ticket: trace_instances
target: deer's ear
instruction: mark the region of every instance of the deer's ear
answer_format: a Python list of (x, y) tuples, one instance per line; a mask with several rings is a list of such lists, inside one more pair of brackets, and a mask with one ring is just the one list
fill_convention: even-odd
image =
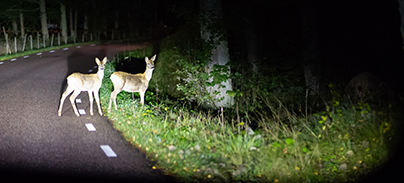
[(101, 65), (100, 61), (96, 56), (95, 60), (97, 64), (97, 65)]
[(149, 60), (148, 57), (145, 57), (145, 62), (147, 62)]
[(156, 53), (151, 59), (153, 61), (154, 61), (157, 55)]
[(107, 61), (107, 57), (104, 57), (104, 58), (102, 62), (104, 65)]

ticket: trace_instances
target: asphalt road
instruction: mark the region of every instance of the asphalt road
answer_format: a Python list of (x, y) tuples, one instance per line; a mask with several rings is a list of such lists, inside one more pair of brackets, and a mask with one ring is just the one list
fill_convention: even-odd
[[(77, 71), (84, 73), (96, 72), (95, 56), (101, 59), (107, 56), (110, 61), (117, 52), (137, 49), (140, 45), (116, 44), (104, 44), (100, 45), (87, 45), (79, 48), (71, 47), (67, 50), (60, 49), (44, 52), (40, 55), (33, 54), (26, 58), (21, 57), (14, 61), (8, 60), (0, 62), (0, 182), (5, 182), (5, 178), (9, 178), (14, 182), (22, 180), (48, 182), (93, 182), (106, 181), (121, 182), (125, 181), (146, 182), (174, 182), (172, 177), (163, 175), (160, 171), (152, 169), (153, 163), (146, 159), (145, 155), (128, 143), (117, 130), (113, 129), (111, 122), (105, 117), (98, 114), (97, 107), (94, 100), (94, 116), (89, 116), (88, 92), (82, 92), (77, 98), (81, 99), (82, 103), (77, 104), (78, 109), (84, 109), (87, 114), (79, 117), (75, 115), (68, 99), (65, 101), (61, 118), (57, 114), (60, 98), (66, 83), (66, 77), (70, 74)], [(109, 145), (118, 157), (108, 157), (100, 147), (102, 145)], [(85, 123), (92, 123), (97, 131), (90, 131), (86, 128)]]

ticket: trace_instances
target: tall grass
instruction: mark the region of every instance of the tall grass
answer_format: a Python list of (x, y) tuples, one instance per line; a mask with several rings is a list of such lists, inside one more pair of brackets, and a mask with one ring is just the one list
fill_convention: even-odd
[[(292, 110), (280, 99), (268, 93), (258, 93), (260, 100), (264, 102), (264, 110), (244, 112), (244, 118), (239, 122), (230, 110), (221, 111), (216, 115), (188, 108), (175, 102), (167, 100), (156, 100), (157, 91), (149, 88), (146, 94), (146, 106), (141, 106), (138, 98), (132, 99), (132, 94), (123, 91), (117, 96), (118, 109), (105, 114), (113, 121), (114, 127), (132, 144), (143, 151), (150, 159), (158, 162), (155, 167), (167, 173), (175, 176), (181, 181), (192, 181), (199, 182), (212, 180), (224, 182), (244, 181), (273, 182), (293, 182), (300, 181), (315, 182), (354, 181), (365, 175), (388, 159), (389, 150), (388, 145), (391, 140), (396, 138), (391, 110), (387, 109), (372, 110), (367, 103), (347, 104), (334, 103), (322, 111), (307, 115)], [(104, 81), (100, 91), (102, 106), (106, 110), (113, 87), (109, 77), (114, 70), (117, 60), (106, 64)], [(147, 49), (126, 54), (140, 58), (152, 55)], [(252, 122), (256, 123), (257, 128), (251, 129)], [(158, 58), (168, 56), (161, 52)]]

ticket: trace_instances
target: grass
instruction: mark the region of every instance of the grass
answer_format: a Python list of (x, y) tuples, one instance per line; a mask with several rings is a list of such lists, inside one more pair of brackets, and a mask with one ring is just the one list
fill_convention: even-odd
[[(162, 101), (156, 101), (156, 95), (149, 89), (145, 98), (147, 105), (143, 106), (139, 105), (139, 98), (132, 99), (132, 94), (122, 91), (117, 97), (118, 109), (104, 114), (113, 121), (113, 127), (120, 131), (127, 141), (144, 152), (149, 159), (157, 162), (155, 168), (177, 177), (179, 181), (190, 182), (203, 182), (208, 181), (235, 182), (239, 181), (246, 182), (342, 182), (359, 180), (387, 160), (397, 134), (393, 116), (393, 107), (376, 110), (371, 109), (367, 103), (347, 104), (342, 104), (335, 102), (324, 110), (313, 114), (304, 115), (290, 110), (279, 99), (277, 103), (272, 103), (268, 100), (275, 97), (263, 93), (259, 95), (268, 110), (254, 111), (255, 116), (248, 116), (247, 112), (243, 121), (236, 122), (236, 117), (224, 115), (231, 113), (226, 111), (213, 116), (205, 112), (197, 112), (168, 100)], [(104, 81), (100, 91), (102, 108), (106, 111), (113, 86), (109, 78), (113, 71), (117, 60), (106, 64)], [(141, 58), (148, 56), (146, 51), (140, 50), (125, 54)], [(253, 130), (249, 127), (253, 121), (259, 127)]]

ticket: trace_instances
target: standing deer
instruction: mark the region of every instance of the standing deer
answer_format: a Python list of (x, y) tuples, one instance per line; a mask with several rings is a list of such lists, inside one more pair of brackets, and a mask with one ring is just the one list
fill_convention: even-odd
[(94, 74), (88, 74), (76, 73), (78, 72), (72, 74), (67, 77), (67, 83), (68, 85), (60, 100), (60, 104), (58, 112), (58, 115), (61, 116), (62, 108), (65, 99), (69, 94), (73, 92), (73, 93), (70, 97), (70, 101), (76, 115), (80, 116), (77, 110), (75, 103), (75, 98), (79, 95), (81, 91), (88, 91), (89, 98), (90, 104), (90, 114), (93, 115), (93, 93), (94, 91), (94, 96), (97, 103), (98, 109), (101, 116), (103, 115), (100, 105), (99, 100), (99, 95), (98, 93), (102, 83), (102, 80), (104, 76), (104, 72), (105, 64), (107, 61), (107, 56), (101, 61), (97, 58), (95, 58), (95, 62), (97, 63), (98, 67), (98, 72)]
[(139, 92), (141, 100), (140, 104), (144, 105), (144, 95), (148, 87), (149, 82), (152, 76), (154, 68), (154, 61), (156, 57), (156, 55), (155, 55), (150, 59), (147, 58), (149, 57), (145, 57), (146, 67), (146, 69), (144, 73), (134, 74), (132, 74), (120, 71), (114, 72), (110, 77), (111, 81), (112, 81), (114, 86), (114, 90), (111, 94), (109, 103), (108, 112), (110, 112), (111, 108), (111, 104), (114, 100), (115, 110), (117, 110), (116, 98), (117, 94), (121, 92), (123, 90), (129, 92)]

